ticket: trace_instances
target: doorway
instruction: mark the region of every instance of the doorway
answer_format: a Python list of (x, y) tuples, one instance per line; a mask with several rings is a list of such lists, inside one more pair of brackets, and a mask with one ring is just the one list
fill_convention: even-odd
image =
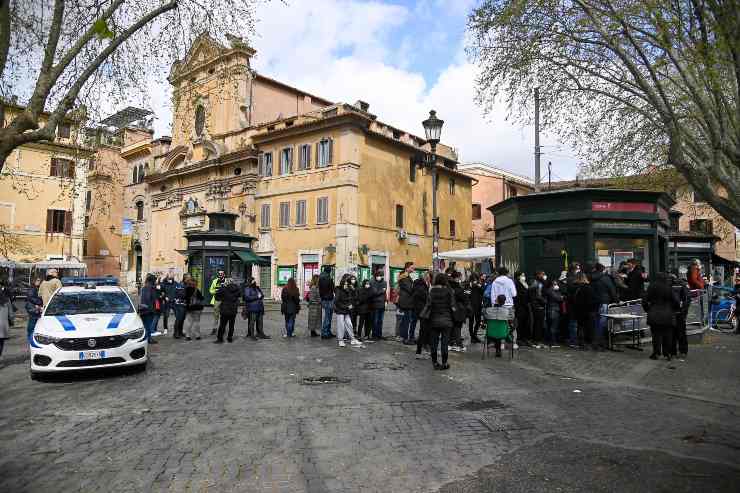
[(319, 262), (312, 262), (310, 263), (303, 263), (303, 297), (310, 291), (310, 283), (313, 276), (320, 274), (319, 269)]

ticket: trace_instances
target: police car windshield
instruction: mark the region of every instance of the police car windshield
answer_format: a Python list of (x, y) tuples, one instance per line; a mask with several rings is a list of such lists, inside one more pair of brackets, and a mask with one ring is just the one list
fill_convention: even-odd
[(53, 297), (45, 313), (46, 316), (87, 314), (110, 313), (130, 313), (135, 311), (126, 295), (121, 292), (110, 292), (82, 291), (71, 293), (59, 293)]

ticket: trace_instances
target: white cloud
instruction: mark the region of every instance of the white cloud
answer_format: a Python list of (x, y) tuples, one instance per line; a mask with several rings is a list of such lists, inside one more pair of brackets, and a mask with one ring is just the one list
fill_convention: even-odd
[[(466, 61), (462, 49), (463, 39), (445, 39), (448, 34), (439, 30), (439, 19), (434, 19), (430, 31), (445, 42), (458, 44), (457, 54), (434, 81), (427, 83), (423, 74), (409, 70), (409, 61), (415, 54), (414, 45), (424, 41), (411, 39), (412, 34), (393, 35), (395, 30), (403, 30), (407, 23), (417, 22), (419, 12), (430, 12), (418, 4), (412, 12), (402, 6), (356, 0), (318, 0), (287, 5), (281, 2), (272, 2), (258, 11), (257, 37), (252, 42), (258, 52), (253, 65), (260, 72), (331, 100), (352, 103), (359, 98), (370, 103), (370, 109), (380, 120), (419, 135), (424, 134), (420, 123), (428, 114), (429, 109), (435, 109), (444, 120), (443, 141), (458, 149), (462, 161), (484, 161), (523, 174), (533, 175), (533, 129), (516, 126), (506, 121), (506, 109), (500, 104), (488, 118), (474, 102), (475, 67)], [(575, 160), (545, 155), (542, 159), (544, 171), (548, 160), (553, 160), (553, 171), (561, 178), (574, 177), (576, 170)], [(444, 7), (450, 11), (462, 9), (461, 3), (446, 0), (424, 0), (431, 8)], [(158, 112), (157, 130), (167, 133), (170, 116)], [(153, 96), (158, 105), (169, 101), (160, 88)], [(556, 143), (543, 138), (543, 145)], [(468, 0), (464, 12), (469, 11)]]

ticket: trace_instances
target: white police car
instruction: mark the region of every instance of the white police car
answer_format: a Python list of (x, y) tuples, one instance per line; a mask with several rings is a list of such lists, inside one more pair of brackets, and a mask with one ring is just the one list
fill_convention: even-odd
[(129, 297), (120, 287), (87, 285), (63, 287), (54, 294), (39, 320), (29, 341), (31, 378), (35, 378), (42, 373), (138, 365), (144, 369), (148, 359), (148, 345), (144, 326)]

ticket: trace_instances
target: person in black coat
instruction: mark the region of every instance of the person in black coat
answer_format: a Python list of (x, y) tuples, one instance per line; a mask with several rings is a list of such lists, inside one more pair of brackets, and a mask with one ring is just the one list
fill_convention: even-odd
[(678, 294), (672, 289), (669, 278), (664, 274), (659, 274), (651, 284), (642, 301), (643, 308), (647, 314), (647, 323), (650, 327), (652, 338), (653, 350), (650, 359), (658, 359), (661, 354), (671, 361), (672, 337), (676, 320), (676, 312), (680, 311), (681, 305)]
[(358, 319), (359, 315), (358, 310), (359, 288), (357, 277), (354, 275), (350, 274), (349, 279), (349, 290), (350, 296), (352, 300), (352, 308), (350, 312), (350, 318), (354, 333), (357, 334), (358, 326)]
[(358, 325), (356, 332), (356, 338), (362, 340), (370, 338), (372, 331), (372, 318), (371, 301), (374, 295), (370, 283), (370, 279), (365, 279), (362, 284), (358, 292), (357, 301), (357, 313), (359, 318)]
[(215, 295), (215, 299), (220, 302), (219, 310), (220, 316), (219, 327), (217, 333), (217, 338), (214, 343), (224, 343), (224, 334), (227, 323), (229, 327), (227, 338), (227, 342), (233, 342), (234, 327), (239, 304), (241, 297), (241, 290), (238, 285), (234, 282), (232, 278), (226, 278), (224, 282)]
[(284, 316), (285, 320), (285, 332), (284, 337), (292, 338), (295, 326), (295, 320), (300, 310), (300, 292), (294, 278), (290, 278), (281, 293), (281, 312)]
[(323, 313), (321, 333), (321, 339), (329, 339), (335, 337), (331, 330), (333, 311), (334, 290), (335, 288), (331, 268), (330, 266), (324, 266), (322, 273), (320, 276), (318, 285)]
[(458, 271), (453, 271), (451, 276), (448, 281), (449, 287), (454, 294), (455, 304), (456, 308), (462, 312), (455, 313), (453, 320), (453, 329), (450, 337), (449, 350), (459, 352), (463, 352), (466, 350), (463, 342), (461, 331), (464, 321), (468, 319), (469, 313), (468, 301), (461, 283), (461, 273)]
[(691, 294), (687, 282), (679, 278), (675, 275), (671, 275), (672, 289), (678, 297), (680, 302), (680, 309), (676, 316), (676, 323), (674, 327), (671, 350), (672, 356), (678, 356), (683, 360), (688, 352), (688, 343), (686, 331), (686, 323), (689, 309), (691, 302)]
[(595, 343), (603, 347), (606, 347), (606, 334), (608, 326), (608, 321), (605, 315), (608, 313), (608, 305), (619, 301), (616, 285), (612, 277), (606, 272), (603, 264), (597, 263), (591, 276), (591, 284), (594, 291), (594, 295), (599, 303), (599, 315), (595, 327)]
[(478, 329), (481, 324), (484, 293), (483, 281), (479, 275), (474, 273), (471, 277), (465, 291), (471, 311), (468, 320), (471, 343), (477, 344), (481, 342), (477, 335)]
[(593, 288), (584, 272), (579, 272), (573, 285), (572, 305), (573, 315), (577, 321), (578, 327), (578, 345), (585, 348), (585, 340), (592, 341), (599, 304), (598, 300), (594, 294)]
[(636, 261), (630, 260), (627, 264), (632, 267), (627, 275), (626, 283), (628, 287), (627, 296), (630, 299), (626, 301), (638, 300), (642, 298), (644, 293), (644, 288), (646, 275), (643, 267), (639, 265), (636, 265)]
[(415, 317), (420, 323), (419, 335), (417, 339), (417, 346), (416, 355), (417, 359), (422, 359), (422, 348), (429, 345), (429, 320), (420, 318), (423, 309), (426, 304), (429, 290), (431, 275), (428, 271), (423, 276), (415, 280), (412, 287), (413, 291), (412, 300)]
[[(447, 276), (441, 272), (435, 275), (433, 286), (429, 289), (429, 297), (430, 311), (429, 322), (432, 364), (435, 370), (445, 370), (449, 369), (448, 358), (448, 345), (451, 331), (453, 327), (453, 320), (454, 294), (449, 287)], [(437, 349), (440, 345), (441, 359), (441, 364), (438, 363), (438, 358)]]
[(404, 344), (408, 345), (413, 344), (414, 334), (411, 330), (412, 322), (415, 322), (414, 318), (413, 303), (413, 280), (411, 276), (415, 269), (413, 262), (405, 262), (404, 270), (400, 275), (398, 281), (398, 294), (397, 309), (402, 313), (400, 324), (400, 335)]
[(526, 277), (525, 273), (521, 271), (517, 271), (514, 276), (514, 281), (517, 294), (514, 300), (514, 304), (516, 324), (517, 339), (518, 343), (525, 346), (528, 345), (532, 335), (531, 327), (530, 304), (529, 288), (526, 281)]

